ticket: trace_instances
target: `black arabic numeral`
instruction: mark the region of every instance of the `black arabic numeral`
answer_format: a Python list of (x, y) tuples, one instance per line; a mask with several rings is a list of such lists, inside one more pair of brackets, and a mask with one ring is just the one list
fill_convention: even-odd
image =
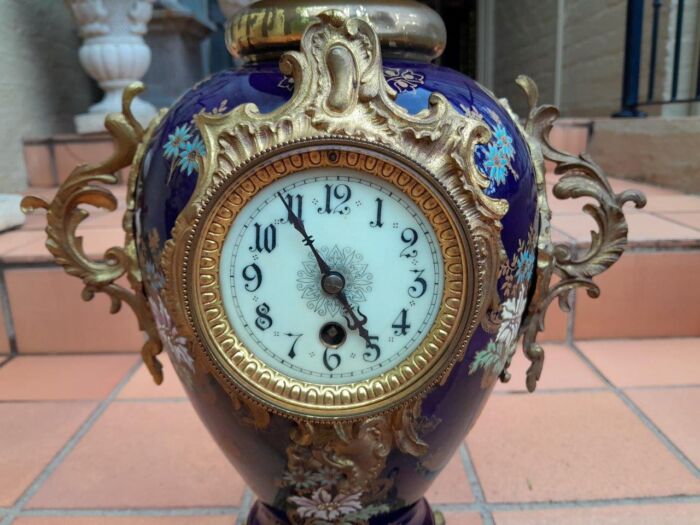
[(273, 325), (273, 321), (269, 314), (270, 310), (269, 306), (265, 303), (260, 303), (262, 304), (258, 305), (255, 311), (258, 316), (255, 321), (255, 326), (262, 331), (269, 329)]
[(320, 206), (317, 210), (320, 214), (324, 213), (329, 214), (331, 213), (331, 194), (332, 186), (326, 183), (325, 188), (325, 208)]
[(263, 228), (259, 223), (254, 223), (255, 237), (255, 246), (250, 246), (248, 250), (260, 252), (265, 251), (270, 254), (276, 247), (276, 227), (272, 224), (269, 225)]
[(247, 291), (251, 292), (255, 292), (260, 288), (263, 279), (261, 270), (257, 264), (253, 263), (244, 267), (242, 271), (242, 275), (243, 279), (248, 282), (244, 286)]
[(333, 371), (339, 367), (341, 363), (341, 358), (339, 354), (333, 352), (330, 347), (326, 347), (323, 354), (323, 363), (327, 370)]
[(402, 335), (406, 335), (411, 326), (407, 321), (407, 309), (403, 308), (392, 325), (392, 327), (396, 336)]
[(294, 338), (290, 349), (288, 353), (288, 357), (292, 359), (294, 359), (296, 355), (295, 347), (300, 338), (304, 335), (302, 334), (285, 333), (285, 336), (292, 338)]
[(349, 186), (345, 184), (336, 184), (338, 185), (325, 184), (325, 206), (317, 209), (318, 213), (323, 214), (328, 214), (337, 213), (341, 215), (349, 214), (350, 208), (344, 205), (350, 200), (352, 192)]
[(400, 252), (400, 257), (413, 258), (417, 256), (417, 252), (415, 249), (411, 250), (412, 247), (417, 243), (418, 239), (418, 233), (414, 229), (409, 227), (404, 229), (401, 234), (401, 240), (408, 245)]
[(416, 274), (413, 285), (408, 288), (408, 292), (409, 296), (415, 299), (422, 297), (425, 293), (427, 289), (427, 284), (426, 280), (421, 277), (425, 270), (411, 270), (411, 272)]
[(368, 336), (368, 340), (366, 344), (367, 352), (363, 353), (363, 359), (368, 362), (375, 362), (380, 357), (381, 351), (380, 347), (373, 342), (379, 339), (377, 336)]
[(370, 227), (375, 228), (380, 228), (383, 226), (382, 217), (382, 213), (383, 199), (379, 198), (376, 198), (377, 207), (376, 214), (376, 218), (374, 221), (370, 221)]

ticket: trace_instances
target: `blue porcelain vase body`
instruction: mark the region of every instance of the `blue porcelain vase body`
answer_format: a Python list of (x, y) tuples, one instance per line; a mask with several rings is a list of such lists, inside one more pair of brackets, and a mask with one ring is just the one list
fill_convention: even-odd
[(317, 473), (290, 472), (287, 457), (293, 424), (277, 414), (263, 425), (235, 406), (218, 380), (201, 369), (178, 338), (162, 296), (165, 280), (159, 264), (165, 242), (170, 238), (175, 221), (193, 193), (200, 168), (197, 157), (205, 154), (205, 147), (192, 118), (201, 113), (224, 113), (242, 104), (254, 103), (262, 113), (275, 110), (290, 99), (294, 88), (292, 79), (281, 74), (276, 62), (262, 63), (217, 73), (189, 90), (172, 106), (154, 130), (142, 162), (136, 189), (136, 235), (139, 261), (144, 277), (146, 292), (168, 354), (199, 415), (223, 451), (259, 498), (248, 523), (287, 524), (290, 499), (302, 487), (306, 498), (293, 500), (309, 523), (355, 523), (340, 519), (351, 515), (366, 519), (357, 523), (423, 525), (434, 523), (422, 496), (454, 454), (481, 411), (497, 379), (511, 357), (531, 287), (536, 257), (537, 221), (537, 194), (533, 164), (526, 140), (508, 110), (477, 82), (453, 70), (421, 62), (384, 60), (384, 78), (397, 93), (396, 102), (412, 115), (427, 108), (432, 93), (440, 93), (461, 113), (484, 122), (493, 133), (489, 142), (475, 148), (476, 167), (490, 180), (486, 195), (507, 200), (510, 208), (502, 220), (502, 241), (507, 255), (498, 275), (501, 324), (497, 333), (489, 333), (478, 327), (469, 343), (465, 358), (454, 368), (445, 382), (431, 391), (423, 401), (419, 421), (420, 438), (428, 444), (429, 453), (418, 458), (395, 449), (389, 454), (381, 479), (387, 484), (380, 501), (361, 505), (350, 495), (330, 497), (335, 480), (332, 475), (325, 479)]

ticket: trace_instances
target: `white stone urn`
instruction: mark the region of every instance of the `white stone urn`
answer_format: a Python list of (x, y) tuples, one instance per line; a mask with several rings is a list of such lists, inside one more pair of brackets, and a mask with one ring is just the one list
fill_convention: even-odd
[(219, 7), (222, 13), (226, 18), (228, 20), (233, 17), (236, 13), (254, 2), (256, 0), (218, 0)]
[[(113, 112), (121, 112), (121, 101), (124, 88), (133, 82), (141, 79), (150, 65), (151, 53), (143, 38), (147, 30), (147, 24), (151, 18), (154, 0), (65, 0), (80, 28), (80, 35), (83, 41), (79, 51), (80, 62), (87, 73), (98, 82), (105, 94), (103, 99), (89, 108), (87, 113), (75, 116), (74, 121), (79, 134), (105, 131), (104, 122), (106, 114)], [(144, 126), (156, 115), (156, 109), (152, 104), (136, 98), (131, 107), (134, 115)]]

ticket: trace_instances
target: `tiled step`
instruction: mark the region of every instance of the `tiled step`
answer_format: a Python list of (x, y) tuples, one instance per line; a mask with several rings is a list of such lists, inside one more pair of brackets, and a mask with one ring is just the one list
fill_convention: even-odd
[[(700, 217), (700, 197), (682, 195), (669, 190), (637, 184), (647, 195), (650, 204), (643, 210), (628, 209), (630, 245), (625, 255), (613, 268), (596, 279), (602, 290), (601, 296), (594, 300), (580, 291), (575, 296), (572, 313), (564, 314), (554, 303), (547, 315), (543, 340), (560, 341), (578, 339), (700, 336)], [(38, 214), (29, 217), (23, 229), (0, 235), (0, 291), (4, 296), (2, 315), (5, 323), (0, 323), (0, 353), (65, 353), (138, 351), (142, 341), (134, 316), (126, 306), (115, 316), (110, 315), (108, 298), (99, 294), (90, 304), (80, 299), (81, 283), (55, 266), (45, 248), (44, 217)], [(98, 211), (87, 219), (81, 227), (87, 251), (93, 257), (100, 258), (108, 247), (122, 245), (124, 236), (120, 223), (125, 195), (125, 186), (115, 186), (115, 192), (120, 200), (120, 210), (113, 213)], [(552, 199), (550, 201), (554, 211), (553, 234), (556, 242), (565, 242), (581, 252), (589, 242), (594, 221), (580, 210), (581, 202)], [(613, 180), (612, 184), (617, 192), (630, 186), (626, 181)], [(35, 190), (31, 192), (49, 196), (54, 190)], [(549, 187), (556, 182), (556, 175), (547, 175)]]
[[(45, 213), (39, 212), (29, 216), (22, 229), (0, 234), (0, 293), (4, 297), (0, 327), (0, 353), (17, 352), (24, 354), (46, 353), (133, 352), (140, 350), (143, 339), (134, 316), (126, 304), (117, 315), (110, 314), (110, 300), (103, 294), (97, 294), (89, 304), (81, 299), (82, 283), (55, 265), (45, 246)], [(100, 259), (111, 246), (121, 246), (125, 239), (120, 225), (126, 191), (125, 186), (116, 186), (113, 191), (119, 200), (119, 209), (112, 213), (96, 210), (80, 226), (87, 255)], [(56, 190), (32, 188), (29, 193), (49, 199)]]
[(113, 141), (106, 132), (86, 135), (70, 134), (55, 135), (50, 137), (34, 139), (24, 139), (23, 146), (28, 186), (38, 188), (54, 188), (61, 184), (77, 165), (99, 163), (109, 158), (113, 151)]
[(552, 129), (549, 136), (550, 143), (556, 148), (561, 151), (567, 152), (573, 155), (578, 155), (587, 151), (593, 127), (593, 122), (589, 119), (563, 118), (558, 120)]
[[(601, 297), (592, 300), (585, 292), (577, 291), (573, 311), (568, 320), (569, 338), (586, 339), (592, 338), (692, 336), (700, 335), (700, 268), (700, 197), (683, 195), (672, 190), (626, 181), (611, 179), (611, 184), (616, 193), (632, 187), (641, 190), (647, 195), (648, 203), (644, 209), (636, 210), (631, 204), (626, 207), (629, 236), (628, 248), (621, 260), (595, 280), (601, 287)], [(593, 218), (581, 211), (581, 201), (563, 201), (553, 198), (550, 192), (550, 203), (553, 209), (553, 236), (556, 241), (568, 244), (582, 254), (590, 244), (590, 230), (597, 230)], [(548, 174), (549, 191), (558, 177)]]

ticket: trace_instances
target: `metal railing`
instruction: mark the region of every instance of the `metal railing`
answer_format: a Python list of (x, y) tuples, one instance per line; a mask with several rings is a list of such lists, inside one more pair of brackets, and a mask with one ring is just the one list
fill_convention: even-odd
[(700, 56), (696, 65), (694, 96), (678, 98), (679, 84), (685, 4), (684, 0), (677, 0), (675, 18), (675, 32), (673, 46), (673, 59), (670, 94), (667, 98), (656, 98), (655, 89), (657, 70), (657, 53), (659, 45), (659, 27), (661, 10), (665, 2), (661, 0), (651, 0), (652, 15), (647, 90), (645, 100), (640, 100), (639, 91), (642, 60), (642, 46), (644, 22), (644, 9), (646, 0), (628, 0), (625, 41), (625, 52), (623, 78), (622, 103), (621, 110), (612, 116), (619, 117), (642, 117), (647, 115), (638, 107), (679, 103), (700, 102)]

